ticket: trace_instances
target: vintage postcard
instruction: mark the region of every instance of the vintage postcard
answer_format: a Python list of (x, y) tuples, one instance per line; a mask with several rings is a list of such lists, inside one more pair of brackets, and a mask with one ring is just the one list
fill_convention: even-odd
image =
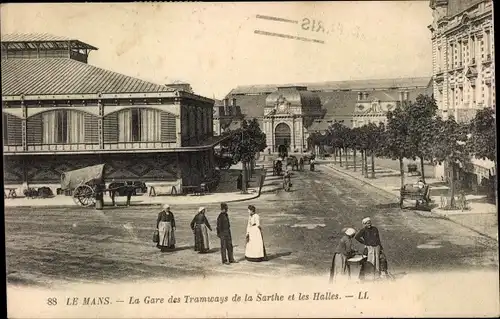
[(4, 210), (8, 318), (120, 318), (479, 317), (500, 316), (493, 0), (429, 0), (423, 1), (245, 2), (192, 3), (188, 2), (1, 4), (1, 66)]

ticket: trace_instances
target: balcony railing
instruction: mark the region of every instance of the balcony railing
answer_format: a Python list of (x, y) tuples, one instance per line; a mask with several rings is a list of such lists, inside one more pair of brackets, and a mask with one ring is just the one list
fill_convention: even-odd
[(177, 147), (177, 141), (163, 142), (154, 142), (124, 142), (104, 143), (104, 147), (102, 150), (99, 144), (95, 143), (89, 144), (90, 143), (67, 144), (46, 144), (28, 145), (26, 151), (24, 151), (22, 145), (4, 145), (4, 153), (42, 152), (52, 153), (54, 152), (58, 153), (73, 152), (86, 152), (93, 151), (97, 152), (102, 151), (120, 151), (143, 150), (155, 150), (175, 148)]
[(106, 143), (104, 145), (104, 150), (123, 150), (138, 149), (136, 150), (145, 149), (162, 149), (175, 148), (178, 144), (174, 141), (170, 142), (128, 142)]
[(50, 144), (28, 145), (27, 147), (27, 151), (34, 152), (41, 152), (45, 151), (49, 152), (66, 151), (82, 151), (99, 150), (99, 144), (94, 143), (90, 144), (84, 143), (80, 143), (76, 144)]

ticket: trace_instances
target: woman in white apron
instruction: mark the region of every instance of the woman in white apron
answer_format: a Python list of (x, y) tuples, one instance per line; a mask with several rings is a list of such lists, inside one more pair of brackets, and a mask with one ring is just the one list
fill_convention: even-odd
[(248, 211), (250, 215), (248, 221), (246, 238), (247, 242), (245, 252), (245, 256), (246, 260), (254, 262), (259, 262), (263, 261), (267, 259), (260, 223), (260, 218), (258, 214), (256, 214), (256, 208), (252, 205), (248, 205)]

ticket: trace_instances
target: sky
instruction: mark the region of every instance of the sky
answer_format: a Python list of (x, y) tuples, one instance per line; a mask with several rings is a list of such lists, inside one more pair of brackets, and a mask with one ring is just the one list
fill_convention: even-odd
[[(222, 98), (233, 88), (239, 85), (292, 83), (427, 76), (431, 76), (431, 34), (427, 27), (432, 21), (432, 12), (427, 1), (351, 1), (342, 2), (234, 3), (133, 3), (27, 4), (1, 4), (1, 33), (45, 33), (77, 39), (100, 48), (90, 54), (89, 64), (161, 84), (181, 81), (190, 83), (196, 93), (211, 98)], [(268, 16), (297, 21), (290, 23), (263, 19), (256, 16)], [(275, 33), (304, 38), (300, 40), (266, 35), (261, 33)]]

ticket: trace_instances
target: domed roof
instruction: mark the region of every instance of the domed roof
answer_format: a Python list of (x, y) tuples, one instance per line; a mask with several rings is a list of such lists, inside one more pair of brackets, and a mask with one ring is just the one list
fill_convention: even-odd
[(303, 86), (285, 86), (283, 87), (278, 87), (278, 89), (267, 96), (266, 101), (266, 107), (273, 107), (280, 103), (289, 103), (290, 106), (297, 106), (307, 108), (321, 108), (321, 101), (318, 95), (313, 92), (307, 91), (307, 87)]

